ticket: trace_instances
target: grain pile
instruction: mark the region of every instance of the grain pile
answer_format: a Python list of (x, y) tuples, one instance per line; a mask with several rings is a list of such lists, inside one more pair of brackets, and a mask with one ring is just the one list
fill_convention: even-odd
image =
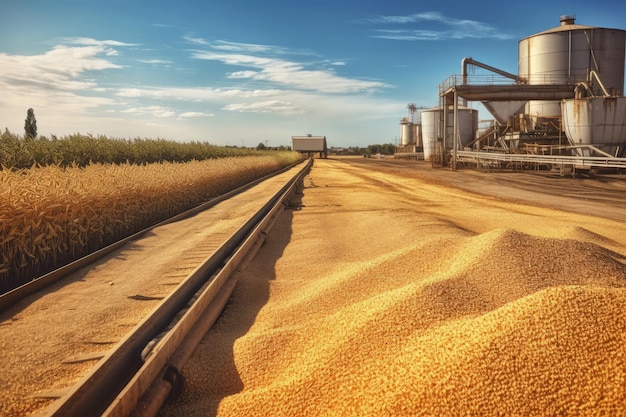
[[(506, 215), (491, 214), (488, 224), (500, 223), (501, 227), (487, 227), (466, 216), (461, 224), (458, 212), (449, 207), (425, 214), (415, 205), (421, 219), (400, 221), (397, 202), (388, 202), (389, 196), (374, 195), (366, 209), (365, 191), (353, 177), (340, 186), (351, 183), (354, 193), (344, 199), (331, 189), (305, 191), (305, 208), (280, 220), (273, 237), (242, 276), (232, 303), (187, 366), (204, 370), (187, 374), (187, 388), (179, 400), (164, 409), (161, 416), (190, 415), (247, 416), (441, 416), (626, 415), (626, 268), (618, 235), (608, 229), (622, 226), (607, 221), (607, 235), (576, 224), (582, 219), (551, 210), (526, 216), (520, 207), (512, 205)], [(314, 182), (337, 184), (339, 173), (327, 168)], [(385, 224), (384, 231), (371, 233), (373, 224)], [(519, 230), (534, 227), (542, 232), (536, 235)], [(464, 217), (476, 210), (465, 203)], [(505, 225), (520, 224), (519, 229)]]

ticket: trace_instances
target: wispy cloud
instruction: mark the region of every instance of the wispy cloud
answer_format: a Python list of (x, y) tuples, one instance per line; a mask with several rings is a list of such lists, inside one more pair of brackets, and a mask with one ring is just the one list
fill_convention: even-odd
[(169, 24), (154, 23), (150, 25), (158, 28), (177, 28), (177, 26)]
[[(458, 19), (446, 16), (438, 12), (424, 12), (403, 16), (381, 16), (368, 21), (376, 24), (414, 26), (409, 28), (395, 29), (382, 28), (375, 31), (379, 34), (371, 36), (376, 38), (407, 41), (428, 40), (439, 40), (473, 38), (489, 38), (505, 40), (513, 37), (486, 23), (467, 19)], [(420, 27), (420, 24), (426, 24), (430, 27)]]
[(65, 37), (59, 39), (63, 43), (74, 45), (83, 45), (100, 46), (119, 47), (138, 46), (139, 44), (132, 43), (128, 43), (112, 40), (97, 40), (92, 38), (82, 37)]
[(121, 68), (122, 67), (101, 56), (107, 56), (108, 47), (99, 45), (74, 47), (56, 46), (52, 50), (40, 55), (25, 56), (21, 55), (11, 55), (0, 53), (0, 86), (4, 87), (3, 91), (19, 89), (19, 86), (31, 86), (51, 91), (57, 90), (83, 90), (97, 86), (93, 80), (81, 77), (86, 71), (96, 71)]
[(211, 44), (212, 48), (218, 50), (235, 52), (258, 53), (270, 53), (275, 54), (286, 53), (289, 51), (285, 48), (283, 48), (274, 46), (257, 44), (243, 43), (233, 42), (221, 40), (218, 40)]
[(184, 112), (178, 115), (179, 120), (180, 119), (187, 119), (205, 117), (213, 117), (214, 115), (213, 113), (193, 112)]
[(283, 91), (269, 89), (247, 90), (236, 88), (214, 88), (202, 87), (198, 88), (170, 87), (146, 87), (140, 88), (134, 87), (132, 88), (122, 88), (118, 89), (115, 95), (119, 97), (130, 98), (148, 98), (158, 100), (206, 101), (213, 101), (217, 102), (229, 99), (234, 99), (268, 97), (279, 94)]
[[(157, 125), (159, 134), (180, 135), (181, 126), (194, 126), (198, 135), (206, 134), (206, 120), (221, 112), (248, 113), (250, 117), (277, 121), (276, 126), (298, 122), (302, 115), (335, 119), (344, 124), (346, 113), (352, 117), (361, 117), (365, 114), (388, 118), (389, 111), (371, 93), (394, 87), (383, 82), (343, 75), (347, 73), (349, 61), (340, 58), (324, 59), (312, 52), (271, 45), (252, 44), (220, 40), (210, 42), (198, 37), (188, 36), (184, 40), (194, 48), (187, 51), (189, 59), (221, 63), (224, 69), (221, 79), (211, 78), (210, 84), (173, 77), (170, 85), (150, 85), (151, 76), (135, 80), (134, 75), (151, 64), (150, 74), (178, 76), (180, 72), (173, 72), (169, 66), (185, 67), (189, 62), (179, 62), (170, 55), (159, 55), (156, 48), (142, 46), (143, 56), (127, 56), (125, 49), (142, 45), (115, 40), (101, 40), (85, 37), (57, 38), (48, 51), (34, 55), (12, 55), (0, 52), (0, 113), (4, 122), (17, 119), (17, 130), (22, 127), (26, 108), (35, 107), (40, 123), (41, 134), (96, 130), (100, 126), (109, 133), (125, 135), (142, 134)], [(239, 118), (226, 118), (225, 125)], [(238, 129), (254, 129), (237, 125)]]
[(201, 38), (194, 37), (190, 35), (188, 35), (183, 37), (183, 39), (189, 43), (194, 45), (205, 46), (210, 46), (209, 42)]
[(184, 40), (195, 46), (201, 46), (205, 48), (190, 50), (191, 57), (195, 59), (217, 61), (230, 66), (245, 67), (250, 68), (226, 73), (225, 78), (233, 80), (249, 80), (264, 84), (268, 88), (289, 88), (331, 94), (369, 93), (386, 88), (393, 87), (385, 83), (338, 75), (331, 67), (346, 67), (346, 61), (317, 60), (307, 61), (285, 59), (286, 55), (299, 56), (318, 56), (313, 51), (301, 50), (272, 45), (245, 43), (222, 40), (208, 41), (204, 39), (185, 35)]
[(99, 41), (89, 38), (64, 38), (45, 53), (31, 55), (12, 55), (0, 52), (0, 90), (2, 94), (0, 101), (0, 112), (5, 123), (10, 120), (23, 120), (22, 111), (31, 107), (36, 109), (43, 118), (40, 128), (49, 132), (58, 129), (68, 128), (68, 116), (71, 120), (72, 130), (80, 129), (82, 123), (92, 119), (91, 112), (97, 109), (98, 114), (116, 106), (116, 102), (110, 95), (111, 91), (100, 83), (98, 73), (109, 71), (119, 71), (125, 68), (116, 62), (117, 49), (131, 44), (111, 40)]
[(223, 110), (238, 112), (272, 113), (278, 114), (289, 115), (304, 114), (305, 110), (300, 107), (289, 102), (276, 100), (272, 100), (268, 101), (264, 101), (248, 103), (238, 103), (230, 104), (224, 107)]
[(193, 45), (208, 46), (213, 50), (254, 54), (263, 54), (267, 56), (290, 55), (296, 55), (317, 56), (317, 54), (310, 50), (289, 48), (275, 45), (271, 45), (237, 42), (222, 40), (218, 40), (210, 41), (200, 38), (188, 35), (183, 37), (184, 40)]
[(228, 65), (243, 67), (250, 67), (257, 70), (238, 71), (228, 74), (228, 78), (239, 79), (248, 79), (294, 88), (331, 94), (342, 94), (370, 92), (391, 86), (380, 81), (370, 81), (340, 76), (328, 69), (307, 69), (314, 64), (309, 64), (262, 56), (235, 53), (231, 54), (197, 50), (192, 52), (192, 57), (198, 59), (219, 61)]
[(177, 115), (172, 109), (161, 106), (147, 106), (145, 107), (135, 107), (126, 109), (119, 111), (122, 113), (128, 113), (142, 115), (150, 115), (156, 117), (171, 117)]
[(159, 65), (169, 65), (173, 63), (173, 62), (169, 60), (153, 59), (149, 59), (145, 60), (138, 60), (138, 61), (146, 64)]

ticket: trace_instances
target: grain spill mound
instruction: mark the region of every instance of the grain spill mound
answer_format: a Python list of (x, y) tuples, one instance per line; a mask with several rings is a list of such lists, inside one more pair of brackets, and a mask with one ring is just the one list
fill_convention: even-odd
[[(243, 390), (221, 400), (219, 415), (325, 416), (334, 415), (373, 416), (418, 415), (448, 416), (471, 415), (626, 415), (626, 269), (619, 254), (589, 241), (532, 237), (509, 229), (490, 232), (441, 245), (422, 246), (418, 255), (410, 251), (375, 261), (375, 267), (349, 269), (343, 281), (334, 276), (335, 306), (327, 316), (308, 315), (309, 308), (322, 301), (333, 289), (308, 293), (304, 282), (300, 291), (282, 293), (284, 299), (269, 301), (248, 333), (236, 341), (233, 354)], [(351, 291), (347, 283), (368, 283), (378, 291)], [(380, 285), (373, 282), (387, 279), (395, 285)], [(428, 263), (440, 265), (435, 270)]]
[(565, 235), (557, 237), (581, 240), (592, 242), (600, 245), (619, 246), (619, 243), (614, 240), (607, 237), (594, 232), (585, 228), (578, 226), (573, 226)]

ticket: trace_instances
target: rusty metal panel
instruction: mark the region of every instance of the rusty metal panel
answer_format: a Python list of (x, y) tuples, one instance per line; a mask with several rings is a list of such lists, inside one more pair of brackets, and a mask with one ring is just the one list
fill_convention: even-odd
[(626, 145), (626, 97), (597, 97), (593, 98), (569, 99), (562, 100), (563, 126), (571, 145), (593, 145), (601, 148), (606, 152), (613, 154), (619, 145)]

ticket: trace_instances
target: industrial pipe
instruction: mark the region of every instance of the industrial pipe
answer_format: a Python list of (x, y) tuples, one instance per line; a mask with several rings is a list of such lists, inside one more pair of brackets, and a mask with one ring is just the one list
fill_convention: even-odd
[(605, 96), (606, 97), (607, 97), (611, 96), (603, 84), (600, 78), (598, 73), (594, 70), (591, 70), (590, 73), (589, 79), (591, 82), (592, 77), (596, 77), (595, 78), (598, 82)]
[(526, 84), (526, 80), (518, 76), (496, 68), (483, 63), (477, 61), (470, 57), (467, 57), (462, 60), (462, 69), (463, 85), (467, 85), (467, 76), (468, 78), (467, 69), (468, 65), (474, 65), (493, 72), (495, 73), (514, 80), (518, 83), (522, 84)]
[(594, 70), (590, 70), (588, 77), (587, 76), (588, 81), (576, 83), (575, 90), (575, 98), (577, 99), (584, 98), (583, 91), (580, 87), (584, 87), (590, 97), (595, 97), (595, 96), (591, 87), (594, 78), (595, 78), (604, 94), (604, 97), (611, 97), (611, 95), (605, 87), (600, 78), (598, 73)]

